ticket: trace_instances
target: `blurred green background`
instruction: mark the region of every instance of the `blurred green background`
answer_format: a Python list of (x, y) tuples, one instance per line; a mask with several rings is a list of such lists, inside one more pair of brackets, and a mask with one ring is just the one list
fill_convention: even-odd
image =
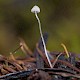
[(35, 46), (38, 41), (40, 37), (38, 26), (37, 20), (36, 19), (33, 13), (31, 13), (31, 9), (34, 5), (38, 5), (41, 9), (41, 12), (38, 14), (40, 18), (42, 24), (42, 28), (43, 32), (48, 32), (49, 36), (47, 44), (47, 49), (51, 51), (61, 51), (64, 49), (61, 47), (61, 43), (64, 43), (68, 49), (68, 51), (79, 53), (80, 53), (80, 0), (0, 0), (0, 53), (3, 54), (7, 55), (8, 54), (12, 51), (16, 49), (19, 45), (19, 41), (18, 38), (19, 36), (23, 38), (32, 51), (35, 49)]

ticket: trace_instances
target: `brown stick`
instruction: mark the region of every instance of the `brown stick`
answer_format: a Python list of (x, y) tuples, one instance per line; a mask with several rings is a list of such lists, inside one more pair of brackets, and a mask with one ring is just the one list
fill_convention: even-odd
[[(58, 60), (56, 61), (65, 65), (78, 72), (80, 72), (80, 69), (79, 69), (68, 62), (66, 61), (60, 60)], [(54, 60), (51, 60), (51, 62), (54, 62)]]

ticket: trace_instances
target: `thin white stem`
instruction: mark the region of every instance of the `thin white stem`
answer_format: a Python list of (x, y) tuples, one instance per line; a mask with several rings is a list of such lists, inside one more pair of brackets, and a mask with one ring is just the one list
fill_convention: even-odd
[(37, 19), (38, 20), (40, 33), (43, 45), (46, 57), (51, 68), (53, 68), (53, 67), (49, 58), (46, 47), (45, 43), (42, 32), (40, 20), (36, 12), (35, 11), (35, 15)]

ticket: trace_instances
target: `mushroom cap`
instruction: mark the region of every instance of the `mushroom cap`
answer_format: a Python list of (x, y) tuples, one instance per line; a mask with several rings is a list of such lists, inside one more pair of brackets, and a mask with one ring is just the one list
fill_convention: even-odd
[(39, 7), (35, 5), (31, 10), (32, 13), (36, 13), (34, 12), (39, 13), (40, 12), (40, 8)]

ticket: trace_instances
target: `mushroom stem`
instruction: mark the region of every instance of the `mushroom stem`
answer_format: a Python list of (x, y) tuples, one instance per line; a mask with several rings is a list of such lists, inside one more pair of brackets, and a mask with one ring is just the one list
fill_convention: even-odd
[(53, 67), (49, 58), (46, 47), (45, 43), (42, 32), (40, 19), (39, 18), (37, 14), (37, 12), (35, 12), (36, 19), (38, 20), (39, 28), (42, 41), (45, 53), (46, 57), (51, 68), (53, 68)]

